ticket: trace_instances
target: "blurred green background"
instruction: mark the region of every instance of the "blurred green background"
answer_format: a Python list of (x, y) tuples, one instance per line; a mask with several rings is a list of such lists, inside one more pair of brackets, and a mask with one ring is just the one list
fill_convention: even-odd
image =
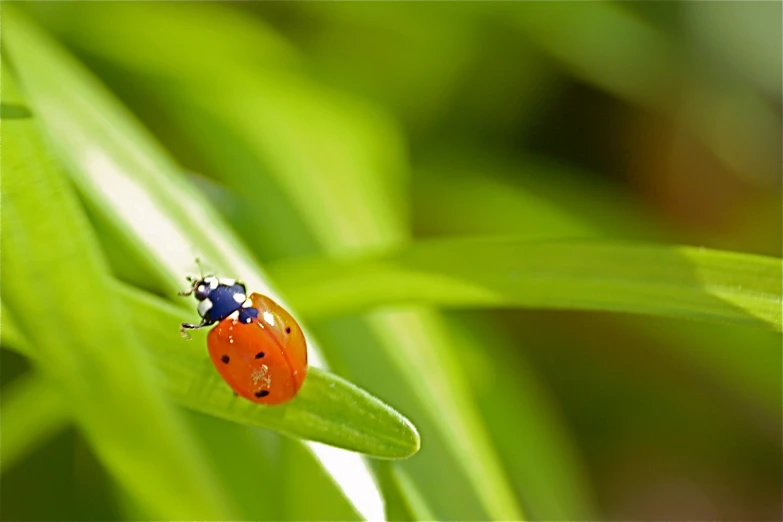
[[(309, 285), (284, 278), (297, 258), (348, 259), (443, 237), (505, 237), (535, 245), (549, 242), (684, 245), (781, 258), (781, 78), (781, 4), (776, 2), (463, 2), (335, 2), (159, 3), (44, 2), (13, 6), (19, 27), (3, 5), (3, 64), (27, 101), (13, 100), (4, 74), (3, 148), (14, 147), (11, 123), (31, 115), (63, 173), (62, 192), (73, 195), (75, 222), (113, 275), (145, 299), (176, 301), (169, 260), (192, 255), (159, 247), (165, 230), (137, 228), (112, 197), (89, 185), (87, 151), (107, 146), (141, 170), (145, 193), (194, 234), (193, 243), (215, 243), (199, 228), (225, 222), (238, 238), (238, 252), (268, 269), (265, 279), (307, 310)], [(339, 316), (303, 317), (331, 370), (402, 413), (419, 429), (422, 450), (406, 460), (366, 460), (375, 478), (367, 493), (345, 486), (325, 460), (285, 435), (176, 407), (155, 395), (161, 375), (149, 373), (150, 404), (160, 402), (160, 418), (176, 414), (170, 441), (200, 460), (179, 476), (205, 475), (176, 494), (177, 472), (162, 465), (159, 478), (133, 466), (154, 456), (137, 454), (126, 461), (107, 458), (128, 449), (111, 424), (91, 423), (103, 414), (72, 398), (102, 392), (103, 366), (38, 364), (31, 352), (49, 353), (31, 318), (9, 327), (24, 311), (21, 285), (9, 284), (16, 265), (4, 258), (2, 366), (3, 458), (0, 514), (4, 520), (183, 519), (359, 520), (375, 512), (356, 499), (382, 497), (388, 519), (486, 520), (779, 520), (783, 500), (780, 330), (736, 324), (610, 313), (562, 302), (545, 310), (482, 303), (474, 307), (392, 306)], [(13, 220), (47, 210), (17, 196), (7, 205), (8, 178), (25, 174), (4, 167), (3, 250), (20, 249)], [(155, 188), (163, 170), (183, 188), (179, 199), (159, 195)], [(70, 401), (58, 398), (57, 379), (70, 371), (74, 377)], [(145, 496), (132, 486), (158, 480), (169, 496)], [(123, 332), (119, 323), (98, 339), (110, 352)], [(194, 318), (181, 303), (166, 343), (177, 344), (177, 321)], [(111, 409), (138, 400), (143, 412), (146, 394), (118, 396)], [(131, 361), (152, 331), (127, 341)], [(183, 217), (190, 202), (203, 212), (204, 224)], [(123, 417), (143, 433), (147, 413)], [(207, 379), (201, 366), (181, 371), (190, 379)], [(129, 325), (145, 321), (127, 304)], [(206, 358), (201, 336), (189, 349)], [(372, 294), (372, 280), (351, 292)], [(93, 340), (87, 323), (73, 330)], [(445, 249), (458, 265), (461, 251)], [(75, 274), (81, 253), (71, 253)]]

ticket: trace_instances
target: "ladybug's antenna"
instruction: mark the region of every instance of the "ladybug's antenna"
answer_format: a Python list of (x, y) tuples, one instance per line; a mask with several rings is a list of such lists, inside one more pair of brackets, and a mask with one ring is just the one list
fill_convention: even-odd
[(199, 269), (200, 275), (200, 277), (203, 281), (204, 277), (203, 266), (202, 266), (200, 258), (196, 257), (195, 260), (196, 263)]
[(199, 269), (200, 275), (199, 280), (192, 276), (186, 276), (185, 278), (192, 286), (186, 291), (179, 292), (178, 295), (182, 296), (186, 296), (190, 295), (194, 292), (200, 281), (204, 281), (204, 277), (203, 268), (201, 262), (199, 258), (195, 258), (195, 261)]

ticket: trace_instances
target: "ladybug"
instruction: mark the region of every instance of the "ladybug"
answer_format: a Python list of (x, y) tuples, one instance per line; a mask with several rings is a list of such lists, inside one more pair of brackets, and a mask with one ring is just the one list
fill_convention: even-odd
[(304, 334), (294, 318), (283, 308), (267, 296), (257, 293), (248, 295), (244, 284), (233, 280), (203, 277), (186, 279), (192, 284), (189, 290), (179, 294), (185, 296), (193, 294), (198, 302), (197, 310), (202, 319), (199, 324), (183, 323), (180, 329), (184, 336), (189, 337), (187, 331), (217, 324), (209, 333), (207, 340), (209, 355), (217, 371), (236, 394), (257, 403), (270, 405), (283, 403), (293, 399), (301, 387), (307, 373), (307, 349)]

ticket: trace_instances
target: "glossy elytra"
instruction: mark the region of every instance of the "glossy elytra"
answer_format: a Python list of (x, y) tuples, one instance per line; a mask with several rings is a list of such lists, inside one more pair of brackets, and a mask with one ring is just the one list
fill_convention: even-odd
[(307, 372), (307, 351), (305, 337), (300, 327), (291, 315), (269, 297), (256, 293), (248, 295), (244, 283), (209, 276), (197, 279), (188, 277), (192, 287), (179, 295), (194, 295), (198, 303), (197, 309), (201, 319), (201, 323), (183, 323), (180, 329), (187, 336), (187, 331), (217, 324), (209, 333), (207, 341), (210, 358), (218, 372), (236, 394), (255, 402), (265, 404), (279, 404), (291, 400), (300, 389)]

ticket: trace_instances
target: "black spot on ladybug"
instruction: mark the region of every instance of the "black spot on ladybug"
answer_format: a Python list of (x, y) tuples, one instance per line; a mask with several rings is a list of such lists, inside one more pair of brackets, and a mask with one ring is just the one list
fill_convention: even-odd
[(254, 394), (257, 398), (261, 398), (266, 396), (269, 395), (269, 391), (265, 390), (260, 390), (262, 391), (255, 392)]
[(260, 352), (255, 355), (255, 359), (260, 359), (264, 357), (265, 355), (265, 353), (264, 352)]
[(288, 334), (292, 333), (291, 332), (291, 328), (287, 326), (285, 329), (285, 332)]
[(225, 364), (228, 364), (230, 360), (229, 356), (228, 355), (224, 355), (221, 357), (221, 361)]

